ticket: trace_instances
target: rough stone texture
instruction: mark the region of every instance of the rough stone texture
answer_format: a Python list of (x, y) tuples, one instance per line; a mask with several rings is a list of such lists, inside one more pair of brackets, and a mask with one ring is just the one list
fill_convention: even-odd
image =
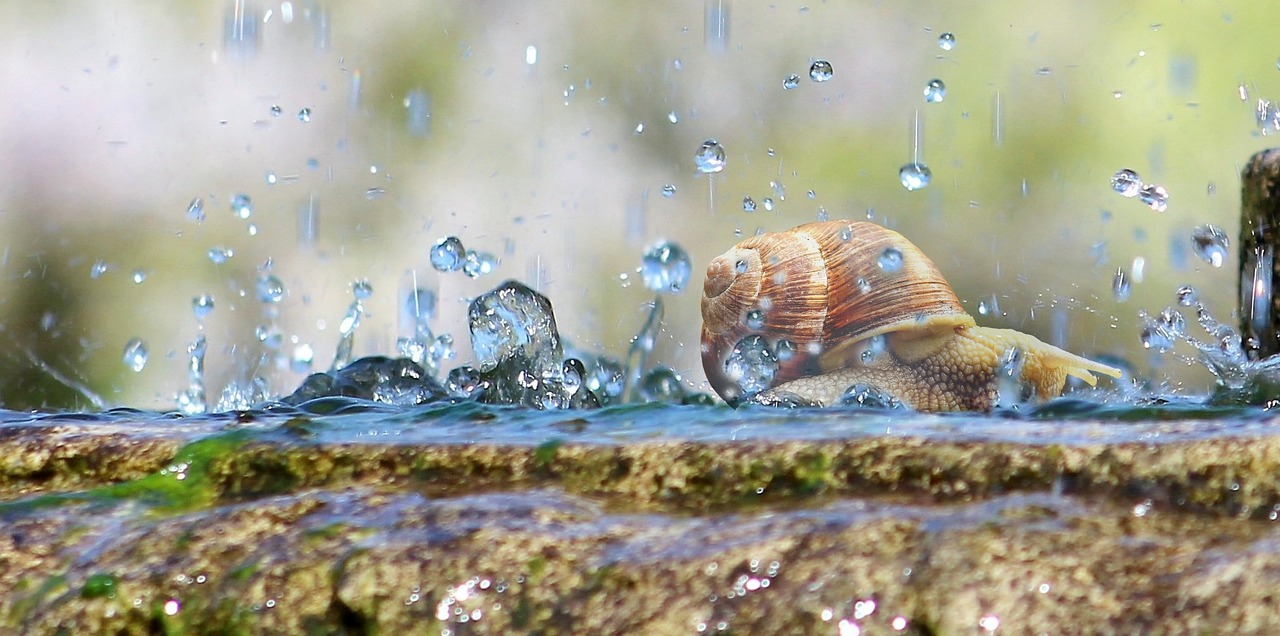
[(836, 633), (841, 620), (855, 623), (866, 633), (894, 633), (895, 619), (915, 634), (979, 633), (998, 622), (1000, 633), (1121, 632), (1265, 633), (1280, 630), (1280, 527), (1270, 520), (1280, 497), (1280, 434), (1270, 419), (1246, 435), (1184, 435), (1170, 441), (1039, 443), (905, 435), (854, 436), (831, 440), (641, 441), (624, 443), (467, 444), (317, 443), (285, 421), (248, 430), (210, 426), (166, 434), (114, 424), (96, 435), (93, 424), (0, 425), (0, 632), (32, 633), (481, 633)]

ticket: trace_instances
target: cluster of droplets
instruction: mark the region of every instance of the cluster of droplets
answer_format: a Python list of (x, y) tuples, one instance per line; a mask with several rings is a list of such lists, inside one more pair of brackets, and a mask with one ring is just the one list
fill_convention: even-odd
[[(1229, 389), (1241, 389), (1256, 372), (1256, 364), (1249, 362), (1242, 346), (1242, 340), (1238, 331), (1230, 325), (1218, 321), (1209, 313), (1193, 288), (1189, 286), (1181, 286), (1175, 294), (1176, 306), (1169, 306), (1153, 317), (1142, 311), (1139, 316), (1141, 322), (1139, 334), (1142, 347), (1160, 353), (1171, 353), (1180, 340), (1191, 345), (1221, 385)], [(1186, 320), (1178, 307), (1193, 309), (1196, 321), (1208, 337), (1205, 341), (1187, 333)]]
[(688, 397), (680, 377), (674, 370), (661, 365), (651, 368), (648, 364), (662, 326), (665, 309), (663, 295), (682, 293), (687, 287), (692, 271), (689, 254), (675, 242), (663, 240), (655, 243), (648, 248), (642, 257), (640, 273), (646, 288), (655, 293), (649, 312), (641, 328), (631, 340), (628, 349), (624, 372), (626, 399), (633, 401), (649, 401), (680, 402)]
[(450, 334), (434, 335), (429, 324), (435, 315), (437, 303), (436, 294), (430, 290), (420, 287), (413, 287), (405, 296), (402, 308), (402, 315), (408, 318), (404, 321), (410, 326), (411, 335), (398, 337), (397, 342), (397, 351), (400, 356), (421, 365), (430, 376), (434, 377), (438, 375), (445, 361), (455, 357), (454, 340)]
[(1116, 172), (1111, 179), (1112, 190), (1127, 198), (1132, 198), (1136, 197), (1151, 209), (1158, 212), (1166, 212), (1168, 204), (1169, 194), (1164, 185), (1154, 184), (1144, 184), (1136, 171), (1125, 168)]
[[(1190, 235), (1190, 242), (1193, 253), (1203, 262), (1217, 268), (1222, 267), (1228, 255), (1229, 239), (1225, 232), (1219, 227), (1211, 224), (1204, 224), (1194, 228)], [(1125, 302), (1131, 297), (1133, 284), (1141, 282), (1145, 258), (1136, 257), (1131, 270), (1122, 265), (1117, 268), (1112, 280), (1112, 292), (1115, 299), (1120, 302)]]
[(490, 253), (466, 249), (459, 238), (455, 236), (448, 236), (438, 240), (431, 248), (429, 257), (433, 268), (442, 273), (452, 272), (461, 270), (469, 277), (474, 278), (491, 273), (498, 265), (498, 259)]
[[(823, 59), (818, 59), (813, 61), (810, 65), (808, 73), (810, 80), (816, 83), (824, 83), (830, 81), (834, 76), (834, 71), (830, 61)], [(792, 73), (787, 75), (783, 81), (783, 89), (789, 91), (798, 88), (801, 83), (801, 79), (800, 75)]]

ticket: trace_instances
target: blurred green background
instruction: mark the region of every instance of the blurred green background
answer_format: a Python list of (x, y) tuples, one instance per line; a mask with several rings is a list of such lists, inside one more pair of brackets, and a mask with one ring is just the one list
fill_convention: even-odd
[[(210, 293), (216, 307), (205, 323), (211, 403), (227, 382), (263, 375), (275, 394), (291, 391), (306, 370), (288, 365), (298, 346), (315, 349), (314, 371), (329, 367), (354, 279), (367, 278), (374, 290), (356, 340), (356, 354), (390, 353), (410, 328), (398, 307), (415, 280), (441, 297), (435, 331), (453, 333), (466, 363), (465, 302), (507, 278), (521, 278), (552, 298), (563, 335), (580, 346), (622, 357), (652, 298), (635, 274), (645, 247), (664, 237), (685, 246), (696, 274), (687, 292), (667, 299), (667, 322), (654, 359), (672, 365), (692, 387), (706, 389), (698, 357), (698, 296), (704, 264), (743, 236), (828, 217), (872, 218), (905, 233), (933, 257), (980, 323), (1022, 329), (1081, 353), (1121, 355), (1178, 391), (1201, 393), (1211, 381), (1197, 365), (1142, 349), (1137, 312), (1159, 313), (1182, 283), (1194, 285), (1216, 317), (1235, 320), (1235, 254), (1218, 270), (1190, 251), (1191, 228), (1208, 222), (1238, 232), (1239, 169), (1252, 153), (1272, 143), (1253, 115), (1259, 99), (1280, 98), (1280, 4), (1245, 0), (1212, 3), (678, 2), (24, 2), (1, 2), (0, 193), (0, 401), (6, 408), (128, 406), (169, 409), (186, 383), (186, 348), (199, 332), (191, 298)], [(430, 268), (428, 247), (449, 233), (502, 259), (495, 273), (476, 279)], [(1126, 166), (1172, 193), (1166, 213), (1112, 192), (1109, 177)], [(928, 188), (908, 193), (898, 181), (898, 168), (912, 159), (916, 113), (920, 127), (919, 157), (934, 174)], [(266, 260), (288, 291), (274, 318), (253, 291)], [(696, 173), (693, 152), (709, 137), (724, 144), (728, 166), (715, 176)], [(145, 341), (150, 357), (141, 373), (126, 368), (121, 354), (132, 337)], [(815, 58), (831, 61), (832, 81), (810, 82), (807, 69)], [(1111, 290), (1117, 268), (1129, 271), (1133, 293), (1122, 301)], [(253, 216), (238, 219), (229, 203), (237, 192), (253, 198)], [(923, 89), (935, 77), (947, 84), (943, 103), (925, 103)], [(270, 322), (284, 339), (275, 349), (254, 334)], [(203, 201), (205, 221), (188, 218), (188, 203)], [(217, 265), (208, 250), (226, 248), (234, 255)], [(954, 50), (937, 45), (943, 32), (955, 33)], [(789, 74), (802, 76), (796, 89), (782, 87)], [(761, 206), (744, 213), (744, 195)]]

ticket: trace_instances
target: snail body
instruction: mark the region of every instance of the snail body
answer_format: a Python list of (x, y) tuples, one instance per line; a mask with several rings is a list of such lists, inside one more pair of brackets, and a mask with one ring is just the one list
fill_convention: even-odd
[[(766, 395), (789, 394), (820, 405), (838, 404), (849, 386), (865, 385), (921, 411), (988, 410), (999, 397), (1000, 379), (1012, 376), (1024, 390), (1043, 400), (1060, 394), (1068, 374), (1094, 385), (1094, 372), (1120, 377), (1117, 369), (1078, 356), (1014, 330), (980, 327), (966, 312), (935, 264), (899, 233), (868, 222), (827, 221), (748, 238), (710, 262), (702, 300), (702, 353), (704, 368), (713, 389), (732, 405), (763, 389)], [(765, 358), (750, 378), (743, 377), (741, 357)]]

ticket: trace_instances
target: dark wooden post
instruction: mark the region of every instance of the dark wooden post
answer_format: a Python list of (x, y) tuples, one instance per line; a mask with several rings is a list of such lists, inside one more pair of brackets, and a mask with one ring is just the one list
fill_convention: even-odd
[(1277, 268), (1276, 249), (1280, 244), (1280, 147), (1255, 153), (1242, 171), (1242, 211), (1239, 246), (1240, 321), (1243, 344), (1249, 359), (1254, 360), (1280, 353), (1280, 322), (1280, 272)]

